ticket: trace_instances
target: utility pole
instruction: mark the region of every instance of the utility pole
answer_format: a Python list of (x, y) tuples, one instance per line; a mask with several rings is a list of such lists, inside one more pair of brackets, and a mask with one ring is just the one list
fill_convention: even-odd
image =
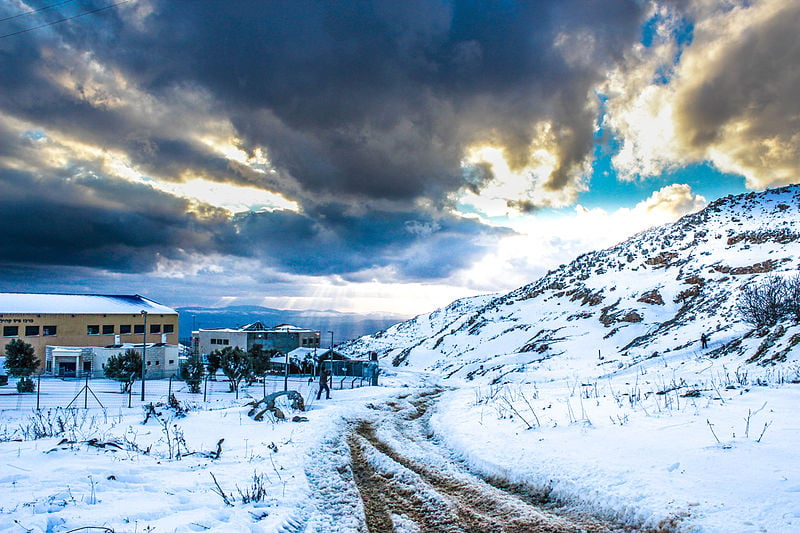
[(330, 375), (329, 379), (331, 380), (331, 387), (332, 385), (332, 381), (334, 365), (333, 361), (334, 359), (333, 349), (334, 337), (334, 332), (332, 331), (328, 331), (328, 333), (330, 333), (331, 338), (330, 342), (329, 355), (329, 360), (331, 361), (330, 366)]
[(145, 398), (145, 383), (146, 361), (146, 346), (147, 324), (147, 311), (143, 310), (142, 309), (141, 314), (143, 318), (144, 327), (143, 332), (142, 359), (142, 367), (141, 378), (142, 382), (141, 393), (141, 401), (144, 402)]
[(289, 362), (288, 354), (289, 352), (289, 327), (285, 327), (286, 334), (285, 357), (285, 368), (284, 387), (284, 391), (288, 391)]

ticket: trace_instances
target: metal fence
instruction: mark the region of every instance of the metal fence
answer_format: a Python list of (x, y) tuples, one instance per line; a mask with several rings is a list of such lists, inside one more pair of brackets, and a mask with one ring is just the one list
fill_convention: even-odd
[[(299, 391), (307, 400), (307, 404), (312, 403), (320, 384), (314, 375), (292, 375), (288, 376), (272, 374), (262, 376), (250, 384), (241, 383), (237, 390), (231, 391), (230, 381), (218, 373), (213, 379), (206, 377), (200, 385), (200, 392), (191, 393), (187, 384), (177, 378), (149, 379), (144, 382), (144, 398), (142, 402), (142, 381), (136, 381), (128, 392), (123, 392), (121, 383), (110, 379), (88, 376), (77, 378), (68, 378), (45, 375), (31, 377), (37, 385), (34, 393), (18, 393), (16, 389), (17, 378), (10, 378), (7, 385), (0, 386), (0, 411), (55, 408), (139, 408), (147, 403), (166, 402), (172, 393), (180, 402), (216, 402), (250, 397), (257, 398), (286, 389)], [(340, 375), (331, 377), (331, 387), (334, 391), (372, 385), (372, 380), (362, 376), (350, 376)]]

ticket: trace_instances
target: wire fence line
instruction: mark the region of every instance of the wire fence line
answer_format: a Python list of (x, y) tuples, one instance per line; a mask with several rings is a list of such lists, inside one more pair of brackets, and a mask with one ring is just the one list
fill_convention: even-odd
[[(44, 375), (35, 377), (36, 391), (32, 393), (18, 393), (16, 389), (16, 378), (10, 378), (7, 385), (0, 386), (0, 411), (60, 408), (103, 408), (107, 409), (128, 408), (138, 408), (149, 403), (166, 402), (172, 393), (180, 402), (217, 402), (251, 397), (259, 399), (269, 394), (285, 390), (296, 390), (310, 403), (316, 396), (319, 386), (318, 378), (310, 375), (291, 375), (287, 378), (282, 375), (267, 374), (249, 385), (242, 382), (237, 390), (231, 391), (230, 381), (218, 374), (214, 379), (204, 378), (198, 393), (190, 393), (188, 384), (176, 378), (148, 379), (145, 383), (144, 401), (142, 401), (142, 381), (136, 381), (128, 392), (122, 392), (122, 383), (105, 378), (95, 378), (88, 376), (77, 378), (63, 378)], [(330, 385), (332, 390), (350, 389), (370, 385), (370, 381), (362, 377), (346, 376), (332, 376)]]

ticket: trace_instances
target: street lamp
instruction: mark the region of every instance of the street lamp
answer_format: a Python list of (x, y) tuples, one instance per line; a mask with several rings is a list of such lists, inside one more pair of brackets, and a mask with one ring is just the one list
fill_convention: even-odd
[(142, 357), (142, 367), (141, 378), (142, 382), (141, 393), (141, 401), (144, 402), (145, 396), (145, 383), (146, 361), (146, 346), (147, 324), (147, 311), (143, 310), (142, 309), (141, 314), (143, 317), (144, 325), (143, 334)]
[(289, 328), (288, 326), (285, 328), (286, 332), (285, 358), (285, 368), (284, 387), (284, 391), (288, 391), (289, 362), (288, 354), (289, 352)]
[(332, 380), (333, 370), (333, 362), (334, 358), (333, 353), (333, 348), (334, 332), (332, 331), (327, 331), (329, 332), (331, 337), (329, 353), (329, 359), (331, 362), (331, 378)]
[(194, 332), (196, 329), (196, 315), (192, 313), (192, 330), (191, 334), (192, 354), (194, 357), (196, 363), (199, 363), (199, 338), (196, 345), (194, 337)]

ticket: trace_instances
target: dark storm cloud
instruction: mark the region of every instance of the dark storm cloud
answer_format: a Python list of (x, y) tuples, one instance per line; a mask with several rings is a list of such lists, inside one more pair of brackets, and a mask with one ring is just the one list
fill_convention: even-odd
[(398, 279), (432, 279), (445, 277), (452, 272), (466, 266), (496, 239), (511, 232), (485, 227), (474, 221), (452, 217), (419, 220), (419, 213), (373, 212), (358, 216), (342, 213), (343, 205), (330, 205), (311, 215), (282, 211), (244, 215), (236, 219), (236, 238), (225, 243), (228, 252), (238, 255), (258, 257), (267, 262), (300, 274), (346, 274), (392, 266)]
[[(546, 122), (558, 164), (545, 187), (569, 191), (579, 184), (578, 169), (590, 151), (595, 118), (591, 88), (635, 40), (646, 6), (634, 0), (609, 3), (563, 0), (548, 2), (196, 2), (141, 0), (95, 15), (0, 41), (0, 116), (24, 123), (28, 131), (0, 123), (0, 186), (0, 223), (10, 229), (0, 247), (1, 260), (16, 264), (66, 264), (135, 272), (151, 270), (160, 257), (180, 259), (192, 253), (253, 257), (287, 272), (345, 275), (391, 267), (399, 278), (441, 278), (468, 264), (503, 232), (445, 213), (450, 194), (464, 187), (478, 193), (493, 177), (485, 164), (462, 169), (466, 148), (478, 142), (503, 147), (513, 168), (530, 164), (530, 149)], [(72, 142), (96, 148), (95, 153), (122, 152), (138, 172), (153, 179), (177, 181), (194, 176), (263, 187), (299, 203), (301, 210), (254, 213), (230, 219), (210, 206), (203, 210), (148, 186), (115, 180), (99, 156), (68, 154), (62, 166), (54, 169), (33, 137), (48, 137), (65, 152)], [(197, 133), (215, 132), (216, 122), (230, 124), (246, 155), (264, 147), (276, 172), (265, 176), (231, 162), (197, 139)], [(0, 15), (13, 13), (7, 4)]]
[(310, 214), (280, 211), (239, 215), (231, 221), (225, 212), (208, 207), (200, 213), (189, 209), (185, 201), (146, 186), (89, 175), (68, 179), (56, 186), (39, 181), (25, 173), (6, 171), (0, 174), (0, 226), (4, 228), (4, 238), (0, 244), (0, 255), (6, 265), (76, 265), (125, 272), (147, 272), (156, 268), (159, 259), (189, 260), (192, 254), (220, 253), (238, 257), (254, 258), (278, 270), (311, 275), (344, 274), (392, 266), (397, 279), (440, 278), (465, 265), (485, 249), (491, 241), (509, 232), (484, 227), (477, 222), (450, 217), (420, 220), (419, 213), (370, 212), (359, 216), (345, 214), (346, 205), (330, 205)]
[(0, 244), (0, 255), (5, 263), (16, 264), (79, 265), (120, 271), (145, 272), (153, 269), (159, 258), (183, 259), (186, 252), (214, 252), (210, 244), (217, 234), (227, 228), (227, 217), (211, 212), (203, 218), (188, 210), (185, 202), (147, 187), (93, 176), (84, 176), (59, 182), (42, 182), (25, 173), (4, 171), (0, 175), (0, 223), (4, 236)]
[[(153, 11), (138, 24), (130, 23), (135, 11), (122, 8), (120, 18), (104, 17), (115, 31), (64, 32), (156, 95), (182, 84), (195, 84), (210, 91), (251, 146), (267, 146), (274, 164), (304, 185), (307, 198), (322, 192), (401, 201), (430, 195), (436, 199), (464, 185), (460, 164), (468, 144), (484, 141), (504, 146), (514, 167), (526, 165), (537, 121), (553, 121), (559, 164), (547, 183), (555, 190), (573, 186), (577, 168), (590, 150), (594, 111), (588, 106), (592, 85), (637, 36), (643, 7), (639, 1), (601, 3), (578, 1), (485, 3), (475, 2), (211, 2), (199, 9), (186, 2), (153, 2)], [(575, 34), (586, 38), (570, 41)]]

